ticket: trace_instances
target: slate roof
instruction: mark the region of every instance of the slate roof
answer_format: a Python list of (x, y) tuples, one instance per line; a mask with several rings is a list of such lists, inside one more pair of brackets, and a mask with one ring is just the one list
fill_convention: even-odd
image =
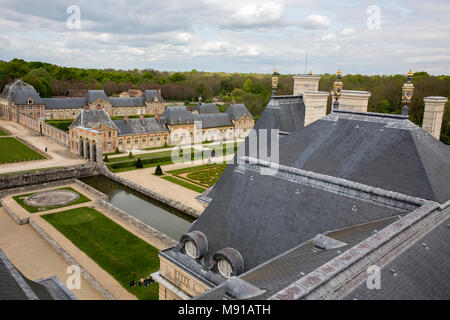
[(86, 105), (86, 98), (74, 98), (69, 97), (65, 98), (42, 98), (42, 103), (44, 103), (46, 109), (77, 109), (84, 108)]
[(351, 191), (345, 191), (347, 187), (336, 185), (337, 190), (331, 190), (315, 182), (311, 185), (304, 180), (303, 176), (287, 172), (274, 175), (262, 175), (252, 166), (229, 166), (214, 187), (215, 193), (221, 195), (214, 198), (198, 220), (194, 222), (189, 231), (197, 230), (203, 232), (208, 240), (208, 253), (206, 258), (207, 262), (214, 253), (225, 247), (231, 247), (239, 251), (243, 257), (246, 271), (312, 238), (316, 235), (333, 229), (344, 228), (404, 213), (407, 209), (391, 207), (379, 202), (365, 199), (363, 195), (350, 196)]
[(220, 127), (233, 126), (233, 122), (230, 119), (228, 114), (224, 113), (206, 113), (208, 114), (203, 114), (193, 115), (194, 121), (201, 121), (202, 123), (202, 128), (209, 128)]
[(29, 98), (33, 99), (33, 103), (41, 105), (42, 101), (38, 93), (34, 88), (34, 87), (26, 83), (19, 79), (6, 85), (2, 93), (2, 97), (8, 100), (12, 100), (16, 104), (27, 104)]
[(98, 124), (102, 124), (106, 126), (111, 128), (118, 129), (114, 122), (112, 121), (107, 112), (103, 109), (99, 110), (95, 109), (87, 110), (83, 109), (77, 116), (70, 126), (70, 128), (74, 127), (78, 127), (78, 126), (86, 128), (92, 128)]
[(209, 114), (220, 113), (220, 112), (216, 104), (214, 103), (206, 103), (197, 106), (197, 111), (198, 109), (199, 114)]
[[(342, 111), (337, 111), (303, 128), (304, 106), (302, 96), (273, 97), (256, 124), (255, 129), (278, 129), (289, 134), (280, 139), (280, 168), (273, 174), (261, 174), (262, 161), (253, 164), (248, 156), (245, 163), (229, 165), (208, 196), (213, 199), (199, 219), (193, 223), (189, 231), (202, 231), (208, 239), (208, 249), (203, 268), (207, 270), (213, 254), (226, 247), (231, 247), (239, 251), (243, 257), (246, 272), (328, 230), (344, 229), (404, 214), (423, 204), (426, 199), (443, 203), (450, 199), (450, 149), (408, 120), (406, 116)], [(189, 271), (201, 278), (206, 274), (190, 263)], [(393, 204), (390, 200), (402, 198), (409, 205)], [(241, 159), (247, 152), (241, 147), (236, 158)], [(372, 196), (384, 194), (384, 200)], [(271, 273), (264, 278), (270, 282)], [(248, 137), (244, 145), (248, 145)]]
[(374, 300), (398, 300), (411, 299), (448, 300), (450, 297), (450, 216), (434, 229), (381, 269), (381, 288), (378, 290), (369, 290), (365, 282), (361, 284), (352, 292), (345, 299)]
[(241, 118), (242, 116), (247, 115), (251, 117), (251, 118), (255, 118), (253, 116), (245, 106), (244, 104), (232, 104), (227, 108), (226, 112), (230, 117), (231, 120), (237, 120)]
[(155, 97), (158, 98), (158, 101), (164, 101), (164, 98), (159, 94), (158, 90), (145, 90), (143, 94), (144, 100), (147, 101), (154, 101)]
[[(344, 246), (337, 248), (324, 250), (315, 246), (312, 239), (308, 240), (292, 249), (281, 254), (239, 276), (243, 280), (259, 288), (263, 288), (265, 292), (257, 296), (252, 297), (251, 299), (266, 299), (297, 280), (303, 276), (315, 270), (324, 264), (378, 231), (392, 223), (398, 220), (397, 216), (339, 230), (332, 231), (324, 233), (329, 237), (344, 242)], [(221, 285), (195, 298), (195, 300), (209, 300), (236, 299), (225, 292), (225, 286)]]
[(108, 101), (108, 98), (104, 90), (88, 90), (87, 94), (86, 95), (86, 100), (88, 104), (100, 99), (102, 99)]
[(404, 117), (392, 115), (338, 111), (325, 117), (282, 139), (280, 145), (280, 163), (285, 165), (358, 182), (409, 195), (443, 203), (450, 199), (450, 148)]
[(277, 129), (282, 133), (291, 133), (304, 127), (305, 113), (305, 107), (302, 94), (297, 96), (272, 96), (268, 104), (258, 120), (254, 127), (256, 129)]
[(144, 106), (144, 98), (142, 97), (132, 97), (128, 98), (109, 98), (110, 103), (111, 101), (112, 107), (129, 107)]
[(194, 122), (194, 118), (192, 114), (187, 111), (186, 107), (182, 106), (173, 106), (166, 108), (166, 109), (162, 116), (166, 119), (166, 123), (171, 125), (180, 124), (185, 124), (192, 123)]
[(113, 120), (113, 122), (119, 130), (119, 136), (133, 134), (145, 133), (168, 132), (168, 129), (164, 125), (162, 120), (160, 124), (155, 118), (145, 118), (144, 122), (140, 119), (129, 119), (128, 122), (125, 120)]
[(1, 249), (0, 250), (0, 300), (73, 300), (77, 299), (56, 277), (52, 277), (36, 281), (32, 281), (27, 278), (18, 270), (13, 265)]

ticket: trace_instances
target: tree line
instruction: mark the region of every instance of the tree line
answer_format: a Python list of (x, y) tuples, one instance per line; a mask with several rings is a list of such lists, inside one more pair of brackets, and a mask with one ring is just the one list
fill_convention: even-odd
[[(35, 87), (42, 97), (65, 96), (69, 90), (103, 89), (109, 97), (131, 89), (160, 89), (164, 98), (171, 101), (195, 102), (201, 96), (204, 102), (211, 102), (214, 97), (225, 104), (219, 108), (224, 111), (233, 99), (238, 103), (244, 103), (252, 114), (259, 117), (271, 97), (271, 74), (203, 72), (195, 70), (184, 72), (172, 72), (149, 69), (140, 70), (88, 69), (65, 67), (43, 62), (29, 62), (19, 59), (14, 59), (8, 62), (0, 60), (0, 87), (2, 91), (5, 85), (19, 78)], [(344, 89), (370, 91), (372, 95), (369, 101), (368, 111), (375, 112), (400, 114), (402, 109), (401, 94), (401, 88), (406, 79), (405, 75), (375, 75), (371, 76), (356, 74), (343, 75)], [(415, 72), (413, 79), (415, 89), (414, 94), (410, 107), (410, 119), (418, 125), (422, 125), (424, 106), (423, 98), (427, 96), (439, 96), (450, 97), (450, 75), (434, 76), (424, 72)], [(441, 141), (450, 145), (450, 101), (445, 108), (441, 136)], [(293, 91), (293, 75), (280, 75), (278, 94), (283, 95), (290, 95)], [(336, 78), (335, 74), (322, 74), (318, 90), (331, 92), (332, 85)], [(331, 107), (331, 96), (327, 107)]]

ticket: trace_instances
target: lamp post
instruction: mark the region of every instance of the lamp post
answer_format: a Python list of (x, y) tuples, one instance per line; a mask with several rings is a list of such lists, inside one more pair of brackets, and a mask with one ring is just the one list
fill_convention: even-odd
[(407, 82), (403, 84), (402, 89), (402, 102), (405, 104), (402, 109), (402, 115), (409, 116), (409, 109), (408, 104), (410, 104), (413, 95), (414, 87), (413, 83), (411, 82), (413, 74), (411, 68), (407, 74)]
[(276, 96), (276, 91), (278, 87), (279, 74), (275, 68), (273, 75), (272, 73), (272, 96)]
[(333, 110), (338, 110), (339, 108), (339, 101), (338, 101), (342, 93), (343, 85), (342, 81), (341, 83), (342, 71), (339, 69), (337, 72), (337, 79), (334, 83), (333, 85), (335, 102), (334, 102), (333, 106)]

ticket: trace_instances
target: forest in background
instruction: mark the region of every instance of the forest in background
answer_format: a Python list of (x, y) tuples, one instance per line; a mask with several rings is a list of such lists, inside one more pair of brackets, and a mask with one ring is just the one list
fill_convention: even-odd
[[(187, 103), (197, 101), (198, 97), (202, 96), (204, 102), (210, 102), (215, 97), (226, 103), (220, 108), (224, 111), (232, 100), (245, 104), (252, 114), (259, 117), (270, 98), (271, 92), (271, 74), (205, 72), (194, 70), (187, 72), (171, 72), (148, 69), (140, 70), (88, 69), (64, 67), (42, 62), (29, 62), (19, 59), (14, 59), (8, 62), (0, 60), (0, 91), (7, 84), (19, 78), (35, 87), (42, 97), (65, 96), (69, 90), (103, 89), (109, 97), (131, 89), (161, 89), (163, 97), (167, 100)], [(402, 108), (401, 95), (401, 88), (406, 79), (405, 75), (375, 75), (371, 76), (356, 74), (346, 74), (342, 79), (344, 90), (361, 90), (370, 91), (372, 95), (369, 101), (368, 111), (374, 112), (399, 114)], [(412, 81), (415, 87), (414, 95), (410, 107), (410, 120), (420, 126), (422, 125), (424, 106), (423, 98), (427, 96), (442, 96), (450, 98), (450, 75), (433, 76), (425, 72), (415, 72)], [(441, 133), (441, 141), (450, 145), (450, 101), (446, 103)], [(293, 91), (293, 76), (288, 74), (281, 74), (279, 82), (278, 95), (290, 95)], [(331, 92), (332, 85), (336, 78), (335, 74), (322, 74), (318, 90)], [(331, 102), (331, 96), (328, 103), (330, 108)]]

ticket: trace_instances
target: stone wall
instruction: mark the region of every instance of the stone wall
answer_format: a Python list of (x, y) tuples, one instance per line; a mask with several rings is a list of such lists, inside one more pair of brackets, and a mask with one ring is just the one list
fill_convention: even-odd
[(41, 133), (49, 137), (56, 142), (66, 147), (69, 147), (69, 137), (68, 133), (60, 129), (55, 127), (48, 124), (43, 121), (40, 121), (40, 125), (42, 126), (42, 131)]
[(90, 176), (99, 174), (99, 167), (95, 164), (84, 164), (82, 165), (58, 169), (42, 170), (43, 171), (38, 170), (33, 172), (14, 175), (6, 175), (0, 177), (0, 190), (32, 185), (43, 184), (48, 182), (71, 179)]
[(145, 188), (133, 182), (119, 176), (109, 171), (109, 169), (105, 165), (101, 165), (100, 174), (104, 175), (109, 178), (141, 193), (161, 202), (162, 203), (179, 210), (195, 218), (199, 218), (202, 213), (191, 207), (189, 207), (177, 201), (170, 199), (159, 194), (155, 192)]
[(20, 113), (17, 116), (17, 122), (36, 132), (40, 132), (39, 123), (39, 121), (32, 118), (24, 114)]

